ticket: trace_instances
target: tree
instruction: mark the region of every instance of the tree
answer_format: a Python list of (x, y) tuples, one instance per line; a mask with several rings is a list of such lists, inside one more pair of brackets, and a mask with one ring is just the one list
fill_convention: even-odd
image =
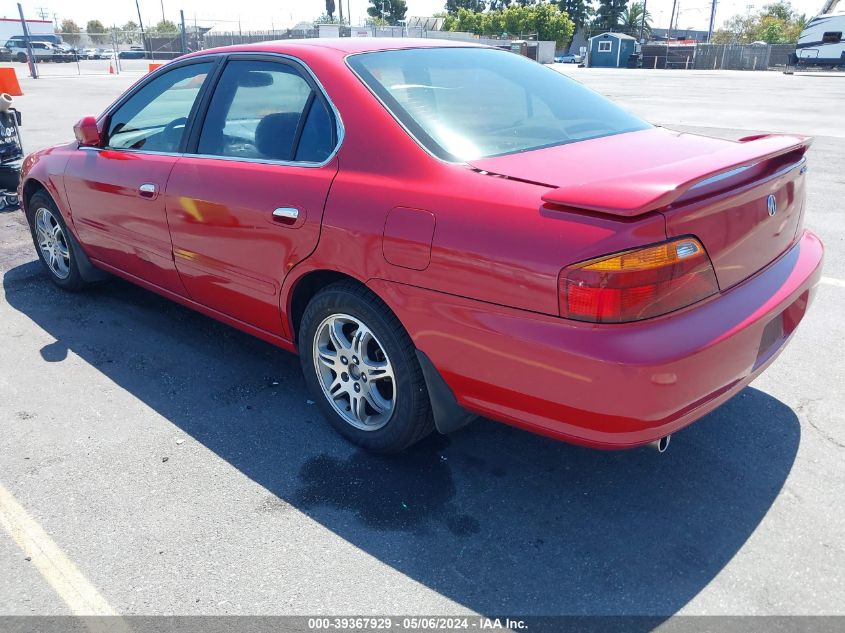
[(643, 19), (644, 6), (641, 2), (635, 1), (626, 8), (621, 20), (621, 25), (624, 33), (639, 39), (641, 25), (643, 28), (643, 37), (647, 38), (650, 34), (652, 28), (650, 23), (651, 15), (646, 8), (645, 13), (645, 18)]
[(349, 24), (348, 20), (345, 17), (341, 19), (337, 16), (329, 16), (328, 14), (324, 13), (314, 20), (314, 24), (333, 24), (344, 25)]
[(325, 0), (326, 13), (331, 20), (335, 19), (334, 18), (334, 14), (336, 7), (335, 0)]
[(757, 14), (737, 15), (728, 20), (714, 35), (712, 41), (719, 44), (738, 43), (749, 43), (757, 41), (762, 41), (773, 44), (778, 43), (792, 43), (797, 41), (806, 23), (806, 17), (796, 13), (791, 5), (782, 0), (765, 6)]
[(117, 42), (124, 44), (133, 44), (141, 42), (139, 25), (130, 20), (117, 30), (115, 32)]
[(561, 11), (568, 15), (575, 25), (576, 29), (580, 28), (588, 24), (593, 13), (593, 9), (590, 3), (585, 0), (559, 0), (558, 5)]
[(98, 20), (89, 20), (86, 25), (86, 31), (93, 43), (98, 44), (102, 44), (106, 39), (106, 30), (103, 24)]
[(619, 31), (621, 27), (622, 17), (626, 8), (627, 0), (599, 0), (599, 6), (596, 12), (596, 16), (592, 26), (594, 32)]
[(61, 23), (59, 31), (63, 38), (63, 40), (72, 45), (78, 44), (80, 40), (80, 36), (81, 28), (71, 19), (64, 19)]
[(370, 0), (370, 5), (367, 10), (368, 15), (374, 18), (381, 18), (390, 25), (398, 25), (400, 20), (404, 20), (407, 12), (407, 5), (405, 0)]
[(175, 23), (171, 21), (167, 20), (162, 20), (153, 27), (148, 31), (152, 34), (174, 34), (179, 30)]
[(498, 35), (505, 33), (516, 35), (536, 35), (539, 40), (554, 40), (559, 47), (570, 41), (574, 31), (574, 24), (567, 14), (561, 11), (555, 4), (545, 2), (538, 4), (524, 6), (513, 4), (504, 9), (492, 10), (483, 13), (470, 11), (466, 9), (459, 9), (456, 15), (446, 17), (443, 30), (469, 32), (481, 35)]
[(486, 6), (485, 0), (446, 0), (445, 9), (448, 15), (456, 15), (459, 9), (465, 9), (474, 12), (483, 12)]

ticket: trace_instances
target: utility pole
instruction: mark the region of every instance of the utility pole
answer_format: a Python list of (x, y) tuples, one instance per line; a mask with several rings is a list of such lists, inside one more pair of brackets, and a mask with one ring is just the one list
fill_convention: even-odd
[(339, 22), (342, 26), (343, 22), (343, 0), (339, 0), (338, 6), (339, 10)]
[(186, 54), (188, 52), (187, 45), (186, 29), (185, 24), (184, 12), (180, 9), (181, 35), (181, 42), (182, 54)]
[(162, 22), (164, 22), (166, 21), (165, 16), (165, 12), (164, 7), (163, 0), (161, 0), (161, 6), (162, 18)]
[(43, 7), (37, 7), (36, 11), (42, 20), (47, 20), (47, 19), (49, 15), (48, 9), (47, 9)]
[(670, 18), (669, 28), (667, 32), (667, 39), (671, 39), (673, 24), (675, 19), (675, 15), (677, 4), (677, 0), (673, 0), (672, 11)]
[(146, 51), (146, 40), (142, 18), (139, 4), (139, 0), (136, 0), (136, 8), (139, 20), (139, 26), (141, 33), (142, 42), (142, 46)]
[(17, 3), (22, 27), (25, 38), (25, 42), (27, 49), (28, 66), (29, 66), (31, 76), (34, 80), (38, 78), (34, 55), (32, 48), (28, 26), (25, 19), (21, 3)]
[(712, 0), (711, 7), (711, 12), (709, 26), (707, 43), (711, 43), (714, 29), (715, 18), (716, 16), (717, 0)]
[(647, 8), (647, 0), (643, 0), (642, 14), (639, 35), (639, 39), (641, 44), (643, 43), (644, 35), (644, 26), (646, 18), (647, 12), (646, 14)]

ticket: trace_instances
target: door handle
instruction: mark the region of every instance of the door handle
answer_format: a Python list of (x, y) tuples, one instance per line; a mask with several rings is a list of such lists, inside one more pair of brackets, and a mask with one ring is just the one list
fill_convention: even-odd
[(152, 183), (145, 183), (139, 186), (139, 195), (146, 198), (155, 198), (157, 194), (157, 186)]
[(294, 224), (299, 217), (300, 212), (299, 209), (291, 207), (278, 207), (272, 213), (272, 217), (274, 221), (284, 224)]

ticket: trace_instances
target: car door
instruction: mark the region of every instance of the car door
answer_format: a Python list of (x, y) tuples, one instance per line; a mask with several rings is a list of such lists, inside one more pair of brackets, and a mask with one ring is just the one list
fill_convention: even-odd
[(276, 335), (284, 333), (280, 311), (280, 292), (283, 279), (293, 266), (311, 253), (317, 245), (324, 204), (337, 169), (336, 150), (340, 130), (336, 112), (309, 72), (296, 62), (280, 56), (231, 55), (203, 106), (204, 116), (193, 128), (188, 150), (173, 169), (165, 195), (176, 267), (192, 300)]
[(206, 58), (181, 64), (155, 75), (132, 92), (107, 114), (104, 123), (104, 138), (99, 148), (82, 148), (71, 157), (65, 171), (64, 181), (73, 221), (79, 237), (91, 257), (140, 279), (177, 293), (185, 293), (174, 264), (163, 195), (168, 178), (183, 146), (186, 125), (203, 86), (218, 59)]

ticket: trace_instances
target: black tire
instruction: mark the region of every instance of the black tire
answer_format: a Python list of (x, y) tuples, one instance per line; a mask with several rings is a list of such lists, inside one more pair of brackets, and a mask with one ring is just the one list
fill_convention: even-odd
[[(34, 245), (39, 258), (52, 282), (64, 290), (77, 291), (82, 289), (88, 285), (82, 278), (77, 262), (77, 256), (74, 245), (75, 243), (58, 208), (50, 196), (45, 191), (39, 191), (31, 196), (26, 206), (27, 212), (27, 219), (29, 224)], [(60, 242), (64, 244), (67, 249), (68, 257), (68, 274), (64, 277), (60, 276), (49, 264), (39, 244), (36, 228), (36, 217), (40, 209), (47, 209), (61, 229)]]
[(17, 53), (15, 57), (16, 61), (20, 63), (26, 63), (27, 61), (27, 55), (24, 53)]
[[(382, 453), (398, 452), (425, 438), (435, 427), (427, 388), (416, 354), (415, 346), (397, 318), (381, 300), (366, 288), (352, 281), (341, 281), (326, 287), (313, 297), (304, 313), (299, 330), (298, 342), (301, 364), (307, 385), (323, 414), (338, 432), (353, 443), (367, 450)], [(389, 387), (394, 396), (393, 410), (385, 424), (379, 428), (364, 430), (352, 425), (335, 410), (321, 386), (321, 378), (315, 366), (313, 347), (319, 326), (328, 318), (336, 314), (348, 315), (360, 321), (372, 332), (392, 366), (394, 377)]]

